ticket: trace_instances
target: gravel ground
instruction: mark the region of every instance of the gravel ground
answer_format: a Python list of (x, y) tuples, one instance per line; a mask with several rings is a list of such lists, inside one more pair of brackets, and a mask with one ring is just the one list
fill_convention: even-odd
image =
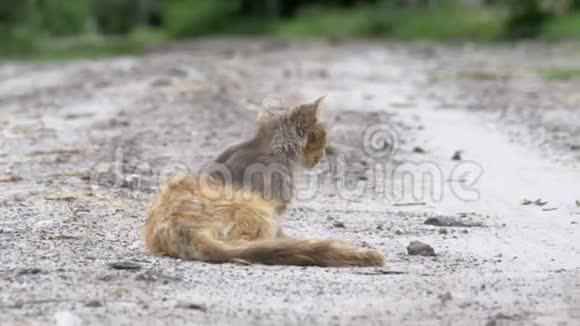
[[(492, 47), (419, 44), (332, 42), (291, 43), (272, 40), (208, 40), (171, 46), (140, 57), (58, 63), (11, 62), (0, 65), (0, 319), (2, 325), (180, 324), (325, 325), (492, 325), (515, 324), (575, 325), (580, 323), (580, 207), (574, 203), (580, 199), (580, 81), (552, 81), (542, 78), (542, 69), (577, 66), (580, 44), (521, 44)], [(216, 265), (150, 256), (143, 252), (140, 231), (153, 195), (168, 176), (180, 171), (193, 171), (225, 147), (252, 132), (254, 113), (247, 110), (248, 104), (291, 103), (327, 94), (326, 118), (331, 128), (332, 153), (315, 169), (300, 179), (296, 199), (284, 222), (290, 234), (306, 238), (336, 237), (383, 251), (388, 261), (384, 268), (340, 268)], [(436, 256), (408, 255), (407, 246), (416, 240), (432, 246)]]

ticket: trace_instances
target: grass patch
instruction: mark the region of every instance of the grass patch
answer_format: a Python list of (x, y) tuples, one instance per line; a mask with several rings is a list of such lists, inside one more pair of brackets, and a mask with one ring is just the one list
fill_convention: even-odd
[(580, 67), (560, 67), (558, 68), (551, 68), (541, 71), (542, 76), (547, 80), (564, 81), (568, 81), (580, 79)]
[(580, 40), (580, 13), (575, 13), (559, 16), (554, 17), (546, 22), (540, 34), (541, 38), (549, 40), (554, 40), (575, 39)]
[(56, 61), (82, 58), (87, 59), (93, 59), (105, 57), (110, 57), (135, 54), (141, 53), (144, 48), (141, 44), (136, 43), (129, 40), (113, 40), (115, 41), (93, 42), (76, 42), (62, 46), (53, 46), (48, 43), (44, 43), (36, 48), (34, 53), (30, 53), (19, 57), (21, 59), (32, 59)]
[(167, 24), (166, 28), (169, 34), (175, 37), (193, 37), (218, 33), (230, 28), (232, 23), (237, 20), (235, 13), (241, 5), (239, 0), (216, 1), (214, 0), (183, 0), (179, 1), (173, 1), (169, 7), (166, 14)]
[(480, 70), (460, 70), (456, 71), (448, 70), (438, 70), (430, 71), (429, 76), (433, 81), (442, 80), (461, 79), (465, 80), (484, 81), (491, 81), (504, 80), (510, 77), (509, 75), (497, 72), (488, 71)]
[(387, 19), (381, 15), (380, 11), (369, 7), (359, 7), (359, 8), (348, 10), (344, 10), (337, 9), (331, 10), (319, 8), (311, 8), (304, 10), (294, 19), (277, 23), (272, 30), (275, 35), (287, 37), (369, 37), (382, 35), (389, 32), (389, 23)]
[(430, 9), (402, 8), (386, 6), (363, 6), (352, 9), (337, 9), (331, 10), (313, 7), (302, 11), (296, 18), (276, 24), (274, 31), (275, 35), (290, 37), (318, 37), (322, 36), (349, 37), (382, 37), (403, 40), (474, 41), (488, 41), (500, 39), (505, 33), (504, 27), (508, 16), (507, 11), (495, 7), (485, 8), (465, 8), (449, 4), (445, 6)]
[(74, 59), (90, 59), (128, 55), (132, 55), (141, 53), (147, 48), (153, 47), (166, 41), (167, 39), (164, 33), (157, 31), (145, 29), (137, 29), (128, 35), (120, 37), (103, 37), (92, 35), (87, 35), (80, 37), (65, 39), (40, 39), (20, 40), (17, 42), (5, 43), (0, 49), (0, 59), (39, 60), (56, 61)]
[(491, 41), (501, 39), (505, 34), (505, 26), (508, 16), (507, 12), (497, 8), (461, 8), (451, 5), (427, 10), (407, 9), (400, 9), (389, 13), (390, 19), (393, 27), (392, 36), (398, 39), (407, 40), (418, 40), (461, 41), (469, 40), (478, 41)]

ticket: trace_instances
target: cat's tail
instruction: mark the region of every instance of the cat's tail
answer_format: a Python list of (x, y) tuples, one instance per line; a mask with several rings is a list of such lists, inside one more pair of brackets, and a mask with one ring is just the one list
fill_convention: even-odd
[(153, 253), (164, 254), (178, 258), (218, 263), (231, 262), (242, 262), (273, 265), (321, 266), (326, 267), (359, 266), (384, 266), (384, 256), (379, 252), (375, 250), (356, 248), (346, 243), (336, 240), (301, 240), (289, 238), (284, 238), (269, 240), (260, 240), (245, 242), (230, 242), (217, 238), (211, 232), (191, 232), (190, 226), (184, 226), (179, 223), (157, 229), (147, 224), (145, 228), (145, 244), (148, 250)]
[(221, 249), (226, 261), (243, 261), (251, 263), (255, 263), (271, 265), (286, 265), (336, 267), (347, 266), (383, 266), (385, 262), (384, 257), (380, 252), (373, 250), (361, 249), (353, 247), (340, 241), (332, 240), (307, 240), (285, 239), (278, 239), (274, 240), (261, 240), (247, 243), (237, 246), (233, 246), (226, 244)]

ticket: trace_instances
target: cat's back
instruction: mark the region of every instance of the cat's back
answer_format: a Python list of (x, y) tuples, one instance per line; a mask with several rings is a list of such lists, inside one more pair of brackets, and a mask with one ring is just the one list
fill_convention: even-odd
[(147, 223), (159, 223), (168, 222), (177, 217), (188, 216), (193, 219), (204, 219), (210, 216), (216, 217), (220, 215), (222, 210), (237, 209), (254, 209), (262, 211), (265, 210), (269, 211), (273, 205), (271, 201), (264, 198), (259, 194), (248, 189), (225, 183), (220, 182), (213, 177), (201, 174), (194, 175), (183, 175), (174, 177), (167, 182), (158, 195), (151, 208)]

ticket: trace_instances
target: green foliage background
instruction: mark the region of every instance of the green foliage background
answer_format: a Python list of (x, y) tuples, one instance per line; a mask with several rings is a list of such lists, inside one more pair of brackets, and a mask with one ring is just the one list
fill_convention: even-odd
[(466, 0), (219, 0), (0, 0), (0, 56), (64, 56), (113, 54), (138, 51), (144, 47), (166, 40), (213, 35), (270, 35), (282, 37), (329, 37), (376, 38), (410, 40), (422, 39), (445, 41), (493, 41), (525, 38), (558, 39), (580, 39), (580, 0), (480, 0), (480, 6), (467, 5)]

